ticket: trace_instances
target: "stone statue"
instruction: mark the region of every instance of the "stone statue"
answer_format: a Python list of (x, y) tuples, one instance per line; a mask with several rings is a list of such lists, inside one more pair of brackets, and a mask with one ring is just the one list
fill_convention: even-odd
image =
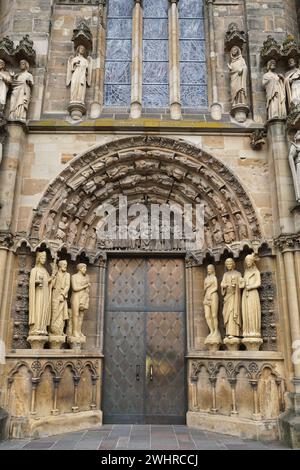
[(69, 229), (67, 239), (67, 244), (69, 245), (73, 245), (77, 235), (78, 231), (78, 226), (80, 222), (80, 219), (76, 217), (71, 223), (69, 227)]
[(248, 69), (245, 61), (242, 55), (242, 50), (237, 46), (232, 47), (230, 54), (231, 56), (231, 61), (228, 65), (229, 71), (230, 71), (231, 85), (232, 113), (236, 119), (240, 122), (245, 122), (247, 115), (249, 111), (248, 105), (247, 88), (247, 79)]
[(9, 88), (12, 83), (12, 77), (9, 72), (6, 71), (6, 65), (4, 61), (0, 59), (0, 113), (3, 113), (6, 103), (7, 99), (7, 95)]
[(240, 272), (235, 270), (235, 263), (232, 258), (228, 258), (225, 263), (227, 271), (224, 275), (221, 284), (221, 290), (224, 298), (223, 313), (224, 323), (226, 331), (226, 336), (224, 343), (231, 349), (236, 349), (240, 342), (241, 326), (241, 292), (240, 281), (242, 277)]
[(289, 154), (289, 161), (292, 174), (295, 192), (296, 200), (299, 204), (300, 202), (300, 131), (298, 131), (295, 136), (294, 138), (294, 142), (291, 142), (291, 144)]
[(50, 236), (54, 227), (55, 218), (56, 214), (55, 212), (50, 212), (46, 220), (45, 227), (44, 235), (46, 239), (49, 239)]
[(208, 325), (210, 332), (209, 336), (206, 338), (205, 343), (209, 348), (211, 350), (218, 350), (221, 343), (221, 337), (218, 325), (218, 312), (219, 304), (218, 285), (217, 278), (215, 274), (215, 268), (212, 264), (207, 267), (207, 276), (204, 282), (204, 309), (206, 321)]
[(214, 241), (216, 245), (219, 245), (223, 243), (223, 235), (220, 223), (218, 221), (215, 217), (213, 220), (212, 218), (213, 230), (213, 235)]
[(290, 70), (286, 73), (285, 80), (285, 85), (286, 87), (288, 104), (289, 108), (300, 105), (300, 70), (297, 66), (296, 60), (292, 56), (288, 62)]
[(248, 230), (247, 226), (242, 217), (241, 214), (237, 213), (236, 216), (236, 223), (238, 231), (239, 240), (242, 241), (240, 240), (248, 239)]
[(273, 59), (268, 62), (267, 67), (267, 72), (263, 78), (263, 85), (266, 91), (267, 103), (267, 108), (268, 120), (275, 119), (283, 119), (287, 117), (286, 104), (286, 100), (285, 81), (284, 77), (280, 74), (276, 74), (276, 69), (277, 65), (275, 60)]
[(242, 300), (243, 339), (243, 345), (244, 343), (248, 349), (253, 350), (258, 350), (260, 346), (263, 342), (261, 338), (261, 304), (258, 289), (261, 285), (261, 276), (256, 264), (255, 255), (252, 254), (245, 257), (245, 270), (244, 277), (240, 280), (240, 285), (243, 289)]
[[(36, 265), (31, 271), (29, 285), (29, 324), (30, 328), (28, 340), (31, 344), (33, 348), (39, 347), (43, 348), (44, 344), (48, 338), (47, 328), (50, 324), (51, 306), (51, 285), (52, 279), (45, 267), (46, 259), (46, 252), (38, 252), (36, 256)], [(34, 340), (34, 337), (41, 337), (37, 344)]]
[(71, 86), (71, 93), (69, 110), (73, 119), (79, 120), (86, 111), (85, 102), (86, 90), (87, 86), (91, 86), (92, 80), (92, 61), (91, 57), (87, 57), (87, 52), (85, 46), (79, 45), (76, 51), (76, 56), (69, 57), (67, 75), (67, 86)]
[(13, 74), (12, 91), (9, 119), (14, 120), (21, 120), (26, 121), (27, 115), (28, 110), (31, 99), (31, 91), (34, 84), (33, 76), (29, 71), (29, 63), (25, 60), (20, 60), (20, 72), (14, 75)]
[(225, 216), (222, 218), (224, 225), (224, 240), (226, 244), (230, 244), (236, 241), (236, 237), (234, 227), (231, 221)]
[(87, 250), (93, 251), (96, 249), (97, 241), (97, 231), (95, 227), (93, 227), (89, 230), (88, 235), (88, 241), (86, 246), (87, 248)]
[(65, 241), (66, 236), (66, 232), (68, 225), (68, 219), (66, 216), (62, 216), (62, 218), (58, 225), (58, 228), (56, 236), (56, 240), (63, 242)]
[[(52, 307), (50, 329), (50, 334), (56, 336), (60, 336), (64, 338), (60, 341), (63, 343), (65, 338), (64, 333), (65, 321), (68, 320), (68, 307), (67, 300), (71, 282), (70, 275), (67, 271), (68, 266), (67, 261), (63, 260), (58, 262), (58, 271), (54, 277), (52, 285)], [(50, 344), (51, 342), (51, 335), (50, 337)]]
[(85, 224), (82, 229), (81, 232), (80, 237), (78, 243), (78, 247), (81, 248), (85, 248), (88, 236), (89, 225)]
[(72, 331), (71, 338), (69, 338), (69, 341), (74, 343), (78, 342), (81, 343), (85, 342), (85, 338), (82, 332), (82, 327), (84, 315), (87, 311), (89, 307), (90, 287), (91, 286), (89, 278), (87, 274), (87, 265), (82, 263), (77, 265), (77, 274), (73, 275), (71, 279), (72, 291), (71, 300), (72, 322)]

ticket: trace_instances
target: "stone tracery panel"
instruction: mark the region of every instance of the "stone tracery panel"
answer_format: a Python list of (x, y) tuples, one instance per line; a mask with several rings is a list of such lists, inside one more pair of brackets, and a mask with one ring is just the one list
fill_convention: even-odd
[[(149, 203), (165, 202), (172, 201), (180, 204), (204, 202), (205, 206), (205, 222), (212, 241), (207, 243), (206, 250), (227, 245), (228, 241), (223, 234), (226, 230), (231, 232), (231, 241), (235, 242), (243, 239), (252, 240), (258, 239), (261, 235), (254, 208), (248, 196), (235, 176), (218, 160), (199, 149), (187, 143), (166, 138), (148, 136), (123, 139), (96, 148), (75, 159), (48, 188), (34, 216), (30, 235), (32, 240), (58, 240), (66, 244), (70, 224), (77, 218), (78, 228), (74, 238), (74, 246), (77, 246), (83, 231), (92, 233), (98, 221), (94, 211), (105, 201), (117, 205), (119, 195), (127, 195), (130, 202), (145, 202), (145, 194)], [(87, 247), (81, 246), (81, 250)]]

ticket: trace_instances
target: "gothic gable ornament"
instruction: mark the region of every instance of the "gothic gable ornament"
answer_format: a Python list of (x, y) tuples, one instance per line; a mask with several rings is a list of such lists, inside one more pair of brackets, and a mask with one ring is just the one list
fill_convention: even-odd
[(263, 46), (261, 50), (261, 57), (264, 63), (266, 63), (272, 59), (277, 60), (281, 59), (282, 55), (282, 46), (270, 35), (268, 35), (267, 39), (264, 41)]
[(240, 30), (238, 25), (235, 23), (231, 23), (228, 27), (228, 29), (225, 34), (225, 50), (229, 52), (234, 46), (235, 46), (239, 47), (242, 51), (244, 45), (247, 43), (247, 37), (245, 32)]
[(75, 50), (81, 45), (85, 47), (87, 51), (88, 52), (92, 51), (93, 39), (90, 29), (85, 22), (82, 21), (76, 29), (74, 29), (73, 33), (72, 42), (73, 40)]
[(30, 65), (34, 66), (36, 62), (36, 52), (33, 47), (34, 44), (32, 40), (31, 41), (28, 34), (23, 37), (23, 38), (17, 46), (15, 52), (15, 58), (18, 63), (22, 60), (26, 60)]
[(1, 39), (0, 40), (0, 59), (7, 63), (13, 64), (14, 60), (14, 58), (15, 50), (13, 41), (7, 36)]

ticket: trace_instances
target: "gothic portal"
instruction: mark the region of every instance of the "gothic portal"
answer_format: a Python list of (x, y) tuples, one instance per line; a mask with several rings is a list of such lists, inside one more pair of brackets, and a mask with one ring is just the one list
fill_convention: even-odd
[(0, 438), (38, 437), (110, 423), (185, 424), (205, 430), (264, 440), (283, 439), (293, 448), (300, 447), (299, 423), (300, 419), (300, 298), (299, 213), (300, 193), (300, 85), (299, 10), (296, 0), (281, 2), (239, 0), (220, 4), (212, 0), (60, 0), (24, 2), (1, 0), (0, 13)]

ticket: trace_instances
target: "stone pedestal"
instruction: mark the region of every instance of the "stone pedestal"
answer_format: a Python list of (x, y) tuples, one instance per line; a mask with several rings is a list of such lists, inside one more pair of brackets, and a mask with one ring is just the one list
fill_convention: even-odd
[(138, 102), (133, 102), (135, 103), (131, 103), (130, 114), (130, 118), (133, 119), (138, 119), (141, 117), (142, 113), (142, 105)]
[(224, 341), (224, 345), (226, 346), (227, 350), (232, 351), (238, 351), (241, 341), (239, 338), (232, 337), (234, 338), (225, 338)]
[(30, 335), (27, 339), (31, 346), (31, 349), (43, 349), (47, 341), (48, 343), (49, 338), (48, 336), (36, 335)]
[[(300, 449), (300, 414), (294, 413), (296, 412), (292, 410), (290, 410), (285, 413), (281, 415), (279, 419), (280, 439), (290, 446), (291, 448), (296, 449)], [(300, 396), (299, 399), (300, 401)]]
[(240, 104), (242, 105), (237, 105), (233, 107), (231, 111), (231, 115), (236, 121), (240, 123), (244, 123), (247, 119), (249, 112), (249, 107), (246, 105), (244, 105)]
[(80, 351), (82, 349), (82, 345), (86, 343), (86, 338), (85, 336), (79, 337), (69, 336), (67, 340), (70, 345), (71, 349)]
[(241, 343), (245, 345), (247, 350), (250, 351), (259, 351), (260, 348), (263, 343), (263, 340), (260, 338), (244, 338)]
[(78, 121), (82, 119), (82, 118), (86, 113), (86, 106), (83, 104), (74, 102), (69, 104), (68, 109), (69, 112), (71, 117), (74, 121)]
[(49, 339), (50, 349), (61, 349), (61, 348), (63, 344), (66, 340), (66, 336), (64, 335), (60, 336), (56, 335), (49, 335)]
[(214, 352), (219, 351), (220, 347), (222, 343), (221, 335), (220, 334), (217, 334), (213, 335), (209, 335), (206, 339), (204, 344), (207, 346), (209, 351)]

